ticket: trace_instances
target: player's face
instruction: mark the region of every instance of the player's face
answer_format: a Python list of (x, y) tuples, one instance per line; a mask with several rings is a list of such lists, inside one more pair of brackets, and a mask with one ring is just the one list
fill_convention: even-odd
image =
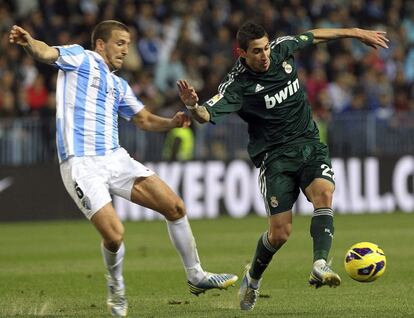
[(128, 48), (130, 43), (130, 36), (129, 32), (123, 30), (119, 30), (115, 29), (116, 30), (112, 30), (111, 36), (108, 40), (104, 45), (103, 56), (105, 61), (109, 68), (113, 71), (120, 69), (122, 66), (124, 59), (128, 52)]
[(270, 65), (270, 46), (268, 37), (265, 36), (259, 39), (254, 40), (249, 43), (249, 46), (246, 51), (241, 49), (239, 54), (245, 59), (246, 63), (253, 71), (258, 72), (265, 72), (269, 69)]

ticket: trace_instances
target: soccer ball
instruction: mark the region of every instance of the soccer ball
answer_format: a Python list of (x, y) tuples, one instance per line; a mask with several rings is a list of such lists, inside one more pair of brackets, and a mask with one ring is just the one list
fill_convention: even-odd
[(382, 276), (385, 270), (386, 266), (386, 258), (383, 250), (373, 243), (367, 242), (359, 242), (361, 243), (354, 244), (348, 251), (345, 256), (344, 263), (345, 269), (349, 276), (353, 279), (360, 282), (371, 282), (377, 279)]

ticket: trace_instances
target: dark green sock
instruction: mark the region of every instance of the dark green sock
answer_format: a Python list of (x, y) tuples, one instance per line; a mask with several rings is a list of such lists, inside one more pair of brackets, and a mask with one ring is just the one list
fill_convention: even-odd
[(314, 261), (318, 259), (323, 259), (327, 260), (329, 252), (331, 248), (334, 231), (333, 220), (333, 210), (330, 208), (319, 208), (314, 210), (313, 216), (311, 221), (310, 232), (313, 239), (313, 257)]
[(270, 243), (268, 239), (268, 233), (266, 232), (262, 234), (258, 242), (256, 250), (249, 273), (252, 278), (256, 279), (260, 279), (263, 273), (266, 269), (270, 262), (273, 256), (278, 249), (274, 248)]

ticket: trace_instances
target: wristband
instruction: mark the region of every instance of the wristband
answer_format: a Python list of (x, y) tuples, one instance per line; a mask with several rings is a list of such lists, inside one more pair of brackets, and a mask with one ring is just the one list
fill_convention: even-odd
[(192, 106), (186, 105), (184, 106), (189, 110), (194, 110), (199, 107), (198, 103), (196, 103), (196, 104)]

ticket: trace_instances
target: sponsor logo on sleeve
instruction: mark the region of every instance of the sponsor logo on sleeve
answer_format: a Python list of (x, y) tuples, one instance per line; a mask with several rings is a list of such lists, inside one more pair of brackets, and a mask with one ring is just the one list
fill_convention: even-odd
[(221, 93), (217, 94), (210, 99), (206, 102), (210, 107), (217, 103), (220, 100), (224, 97)]

